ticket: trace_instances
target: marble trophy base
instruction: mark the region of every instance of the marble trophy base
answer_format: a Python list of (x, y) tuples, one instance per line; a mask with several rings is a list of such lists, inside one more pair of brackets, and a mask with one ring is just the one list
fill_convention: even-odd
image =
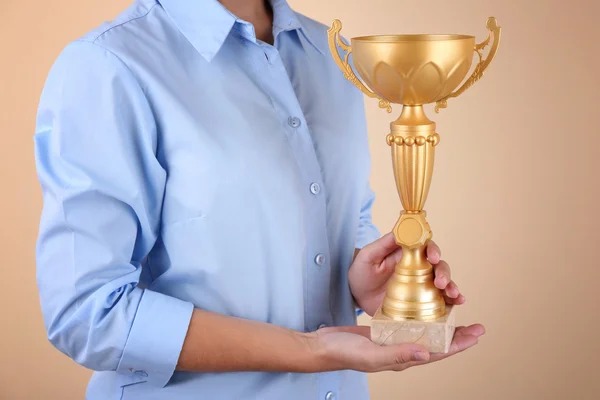
[(398, 321), (386, 316), (381, 312), (381, 308), (377, 310), (371, 321), (371, 340), (376, 343), (382, 345), (390, 345), (408, 343), (418, 344), (423, 346), (432, 353), (448, 353), (455, 329), (455, 319), (453, 305), (446, 305), (446, 314), (438, 319), (427, 321), (410, 320)]

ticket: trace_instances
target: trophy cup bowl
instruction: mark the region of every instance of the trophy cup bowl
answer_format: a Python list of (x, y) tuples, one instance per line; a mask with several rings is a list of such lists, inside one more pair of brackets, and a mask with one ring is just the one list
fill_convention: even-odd
[[(487, 20), (488, 38), (477, 45), (474, 36), (454, 34), (449, 35), (429, 34), (382, 35), (354, 37), (350, 46), (340, 38), (341, 22), (335, 19), (328, 32), (330, 48), (334, 59), (346, 78), (366, 95), (379, 100), (379, 107), (391, 112), (391, 103), (403, 105), (401, 115), (390, 124), (390, 132), (385, 139), (391, 149), (396, 185), (403, 209), (393, 231), (396, 243), (402, 247), (402, 258), (395, 267), (395, 271), (386, 287), (386, 295), (381, 306), (371, 320), (371, 339), (378, 344), (418, 343), (433, 352), (448, 352), (455, 329), (453, 307), (446, 305), (442, 292), (434, 285), (433, 268), (426, 256), (427, 243), (433, 237), (424, 209), (432, 177), (436, 146), (440, 143), (440, 136), (436, 131), (436, 124), (425, 115), (423, 105), (436, 102), (435, 111), (446, 108), (448, 100), (458, 96), (480, 79), (495, 55), (498, 47), (501, 29), (494, 17)], [(471, 75), (465, 80), (472, 66), (475, 54), (478, 61)], [(483, 57), (483, 50), (491, 44), (487, 56)], [(352, 53), (354, 68), (348, 62)], [(338, 50), (346, 53), (343, 59)]]
[(449, 94), (459, 85), (469, 72), (473, 59), (475, 40), (474, 36), (458, 35), (386, 35), (384, 36), (365, 36), (352, 39), (353, 59), (355, 68), (362, 79), (376, 94), (392, 103), (407, 105), (421, 105), (431, 103), (441, 99)]

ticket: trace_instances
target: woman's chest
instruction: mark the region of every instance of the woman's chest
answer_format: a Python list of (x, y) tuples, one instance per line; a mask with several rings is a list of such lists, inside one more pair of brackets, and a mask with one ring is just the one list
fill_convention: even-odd
[(229, 213), (266, 212), (288, 206), (302, 207), (305, 194), (315, 191), (316, 183), (329, 204), (347, 203), (348, 196), (361, 196), (367, 178), (369, 158), (361, 99), (353, 93), (349, 97), (346, 84), (336, 88), (336, 82), (326, 78), (323, 66), (300, 68), (285, 64), (282, 58), (272, 57), (264, 70), (255, 58), (217, 68), (207, 68), (198, 76), (186, 70), (187, 79), (174, 79), (160, 96), (162, 106), (157, 125), (159, 130), (158, 155), (168, 174), (163, 205), (163, 223), (167, 224), (192, 218)]

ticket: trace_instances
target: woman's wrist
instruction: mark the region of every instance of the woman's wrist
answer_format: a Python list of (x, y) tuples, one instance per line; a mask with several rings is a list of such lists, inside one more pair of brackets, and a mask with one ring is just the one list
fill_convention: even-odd
[(331, 351), (331, 347), (326, 344), (319, 332), (311, 332), (309, 333), (299, 333), (302, 335), (308, 349), (310, 356), (309, 372), (323, 372), (340, 370), (351, 369), (352, 367), (341, 357), (339, 357), (339, 353)]

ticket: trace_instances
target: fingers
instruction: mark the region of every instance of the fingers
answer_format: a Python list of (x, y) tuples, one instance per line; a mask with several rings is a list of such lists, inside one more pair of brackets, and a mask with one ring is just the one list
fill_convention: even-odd
[(451, 281), (445, 288), (444, 292), (446, 296), (447, 296), (452, 299), (456, 299), (460, 294), (460, 292), (457, 286), (454, 281)]
[(370, 328), (366, 326), (344, 326), (342, 327), (328, 327), (319, 329), (311, 335), (317, 339), (316, 344), (318, 354), (327, 355), (327, 360), (336, 363), (336, 367), (344, 367), (341, 369), (353, 369), (365, 372), (375, 372), (400, 368), (404, 365), (413, 362), (425, 362), (429, 360), (430, 354), (424, 347), (416, 344), (384, 345), (378, 345), (370, 340)]
[(480, 324), (476, 324), (466, 327), (456, 327), (455, 334), (448, 353), (432, 353), (430, 359), (432, 362), (444, 359), (458, 353), (464, 351), (478, 343), (478, 338), (485, 333), (485, 328)]
[(455, 354), (463, 351), (473, 346), (478, 343), (478, 337), (473, 335), (467, 334), (461, 334), (463, 335), (456, 336), (453, 340), (450, 347), (449, 354)]
[(431, 362), (439, 361), (464, 351), (478, 343), (478, 337), (471, 335), (463, 335), (454, 338), (448, 353), (432, 353), (430, 359)]
[(451, 275), (449, 265), (444, 261), (440, 261), (434, 268), (435, 277), (434, 284), (438, 289), (444, 290), (444, 298), (447, 304), (458, 305), (464, 304), (466, 300), (465, 296), (461, 294), (455, 282), (450, 279)]
[(399, 365), (389, 365), (385, 370), (401, 371), (414, 366), (418, 366), (442, 360), (457, 354), (470, 348), (478, 343), (478, 337), (471, 335), (461, 335), (453, 340), (448, 353), (430, 353), (429, 361), (414, 361)]
[(466, 298), (464, 295), (460, 294), (455, 298), (448, 297), (445, 293), (444, 295), (444, 299), (446, 304), (453, 305), (461, 305), (465, 303), (466, 302)]
[(449, 265), (444, 261), (440, 259), (441, 251), (435, 242), (429, 241), (427, 248), (427, 256), (429, 261), (433, 264), (435, 277), (434, 284), (437, 288), (444, 291), (444, 297), (447, 304), (458, 305), (462, 304), (467, 300), (460, 292), (456, 284), (451, 279), (451, 271)]
[(363, 248), (360, 253), (364, 254), (367, 262), (372, 263), (380, 263), (391, 253), (401, 247), (397, 244), (396, 244), (394, 236), (392, 232), (390, 232), (385, 235), (379, 239), (371, 243)]
[(451, 282), (451, 271), (449, 266), (444, 260), (440, 261), (438, 258), (438, 263), (434, 263), (431, 261), (434, 266), (434, 270), (435, 278), (434, 283), (437, 288), (442, 290), (446, 288)]
[(449, 265), (443, 260), (436, 265), (434, 265), (434, 272), (435, 276), (434, 285), (439, 289), (444, 290), (444, 297), (447, 304), (459, 305), (464, 303), (467, 299), (461, 294), (459, 289), (455, 282), (451, 280), (451, 274)]
[(407, 368), (412, 363), (425, 363), (429, 361), (430, 357), (430, 353), (422, 346), (414, 344), (400, 344), (402, 345), (379, 346), (379, 354), (373, 357), (374, 365), (373, 371), (400, 370)]
[(485, 328), (480, 324), (475, 324), (467, 327), (461, 326), (456, 328), (454, 337), (448, 353), (430, 353), (428, 360), (415, 360), (402, 363), (392, 363), (379, 370), (387, 370), (402, 371), (408, 368), (442, 360), (449, 357), (466, 350), (478, 343), (478, 338), (485, 333)]
[(472, 335), (478, 337), (479, 337), (485, 334), (485, 328), (483, 325), (479, 324), (474, 324), (467, 327), (463, 327), (461, 326), (456, 328), (455, 333), (455, 337), (457, 336)]
[(401, 261), (403, 253), (402, 249), (403, 248), (399, 247), (391, 253), (386, 259), (386, 262), (388, 259), (390, 263), (395, 267), (396, 264)]
[(427, 257), (430, 262), (435, 265), (439, 263), (441, 258), (441, 250), (437, 244), (433, 241), (430, 240), (427, 245)]

